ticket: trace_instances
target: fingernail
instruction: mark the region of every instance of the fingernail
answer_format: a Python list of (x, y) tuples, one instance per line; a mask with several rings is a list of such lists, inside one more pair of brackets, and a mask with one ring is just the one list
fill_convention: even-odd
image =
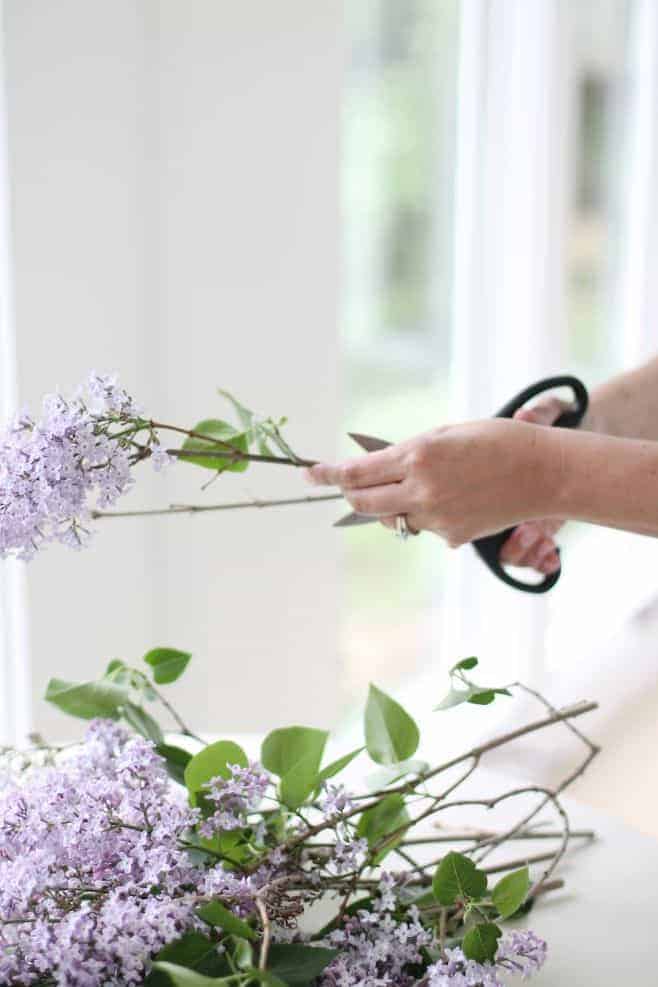
[(317, 481), (312, 471), (312, 467), (310, 468), (304, 468), (302, 471), (302, 476), (306, 482), (312, 485), (317, 485)]

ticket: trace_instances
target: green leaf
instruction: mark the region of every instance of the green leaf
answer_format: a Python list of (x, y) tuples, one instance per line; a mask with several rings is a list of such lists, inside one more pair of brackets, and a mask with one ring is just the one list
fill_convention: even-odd
[(174, 683), (182, 674), (191, 658), (191, 654), (186, 652), (170, 648), (156, 648), (151, 650), (145, 655), (143, 660), (151, 666), (154, 680), (159, 685)]
[(434, 894), (438, 902), (445, 906), (454, 904), (457, 899), (479, 899), (485, 894), (487, 886), (487, 877), (485, 873), (479, 870), (469, 858), (456, 852), (451, 852), (446, 855), (438, 866), (434, 876), (432, 885)]
[(115, 659), (109, 662), (104, 674), (104, 678), (121, 685), (129, 684), (131, 677), (131, 669), (123, 660)]
[(466, 702), (467, 702), (471, 694), (471, 690), (467, 688), (465, 689), (456, 689), (453, 687), (439, 704), (434, 707), (434, 711), (443, 711)]
[(478, 666), (479, 662), (478, 658), (474, 657), (469, 657), (462, 660), (455, 664), (451, 670), (451, 674), (458, 670), (471, 670)]
[(248, 969), (252, 966), (254, 959), (253, 948), (247, 940), (243, 938), (234, 936), (233, 943), (232, 957), (234, 962), (239, 969)]
[(218, 393), (229, 401), (237, 415), (242, 429), (246, 435), (248, 444), (251, 448), (252, 443), (256, 444), (259, 453), (266, 455), (274, 454), (267, 441), (269, 433), (267, 432), (265, 423), (260, 422), (254, 412), (244, 406), (232, 395), (227, 391), (218, 388)]
[(218, 456), (187, 456), (181, 457), (181, 461), (195, 464), (214, 471), (224, 471), (241, 472), (247, 469), (249, 464), (248, 460), (234, 460), (221, 457), (222, 447), (216, 443), (225, 443), (243, 452), (248, 452), (248, 444), (247, 437), (244, 432), (239, 432), (232, 426), (224, 421), (213, 419), (207, 419), (199, 423), (191, 430), (205, 437), (197, 438), (189, 437), (184, 441), (182, 449), (188, 452), (216, 452)]
[(157, 745), (157, 753), (165, 759), (167, 771), (172, 779), (181, 784), (185, 784), (185, 769), (192, 757), (189, 752), (177, 746), (162, 743)]
[(189, 792), (190, 803), (195, 807), (198, 803), (198, 797), (204, 785), (213, 778), (218, 776), (228, 779), (231, 775), (229, 765), (237, 764), (247, 768), (248, 762), (245, 752), (238, 745), (230, 741), (218, 741), (204, 748), (190, 759), (184, 770), (184, 780)]
[[(201, 974), (212, 977), (224, 976), (230, 974), (231, 970), (224, 955), (217, 952), (217, 943), (197, 932), (190, 932), (164, 947), (156, 956), (155, 960), (194, 970)], [(170, 987), (171, 979), (164, 973), (155, 969), (150, 972), (144, 982), (145, 987)]]
[(329, 764), (320, 771), (318, 777), (318, 781), (322, 783), (337, 775), (353, 761), (365, 748), (363, 746), (354, 750)]
[(467, 701), (472, 704), (483, 705), (488, 705), (492, 703), (497, 695), (511, 696), (510, 690), (496, 688), (480, 690), (476, 689)]
[(503, 877), (495, 886), (492, 893), (492, 900), (502, 919), (508, 918), (515, 914), (525, 901), (530, 887), (530, 881), (529, 870), (527, 866)]
[(119, 719), (120, 709), (128, 701), (128, 692), (118, 684), (106, 680), (77, 684), (53, 678), (48, 683), (45, 699), (69, 715), (85, 719), (102, 718)]
[(462, 944), (462, 948), (466, 957), (479, 963), (493, 962), (497, 951), (498, 941), (502, 934), (501, 928), (492, 923), (481, 923), (469, 930), (464, 937)]
[[(387, 836), (410, 822), (410, 818), (406, 809), (404, 797), (396, 792), (385, 797), (370, 809), (366, 810), (360, 817), (357, 829), (357, 836), (366, 838), (371, 849), (377, 845)], [(404, 830), (384, 846), (373, 861), (377, 864), (404, 839)]]
[(262, 971), (255, 968), (251, 968), (246, 971), (250, 976), (250, 984), (254, 981), (267, 987), (287, 987), (286, 983), (278, 977), (266, 970)]
[(162, 745), (164, 738), (160, 727), (157, 722), (143, 707), (126, 701), (122, 709), (122, 714), (124, 718), (133, 729), (152, 742), (157, 746)]
[(167, 962), (158, 961), (153, 964), (153, 969), (161, 972), (167, 975), (171, 983), (176, 987), (206, 987), (213, 984), (218, 985), (232, 983), (235, 981), (233, 976), (215, 978), (203, 975), (191, 969)]
[(462, 689), (451, 688), (449, 692), (446, 696), (434, 709), (436, 711), (442, 711), (464, 703), (469, 703), (481, 705), (487, 705), (494, 701), (496, 695), (503, 695), (510, 696), (511, 694), (508, 689), (486, 688), (474, 685), (471, 685), (466, 688)]
[(305, 755), (281, 778), (280, 795), (282, 802), (291, 809), (299, 808), (317, 789), (319, 776), (318, 772), (319, 762), (315, 752), (311, 751)]
[(415, 722), (398, 703), (371, 683), (365, 714), (365, 732), (366, 744), (370, 757), (378, 764), (395, 764), (413, 757), (419, 742), (419, 731)]
[(219, 395), (227, 399), (234, 409), (239, 419), (242, 430), (246, 432), (253, 427), (254, 413), (239, 402), (232, 394), (225, 390), (218, 389)]
[(213, 901), (197, 909), (197, 913), (201, 919), (211, 926), (221, 928), (225, 933), (254, 941), (257, 937), (255, 931), (245, 922), (236, 916), (218, 901)]
[(265, 769), (281, 778), (281, 798), (290, 808), (296, 808), (304, 802), (318, 786), (319, 770), (328, 735), (326, 731), (300, 726), (293, 726), (272, 731), (264, 740), (261, 750), (261, 760)]
[(336, 950), (300, 944), (275, 944), (270, 949), (268, 960), (268, 971), (291, 987), (306, 987), (314, 981), (337, 954)]
[(314, 755), (318, 763), (318, 769), (328, 736), (328, 732), (314, 728), (299, 726), (293, 726), (272, 730), (263, 741), (261, 749), (261, 761), (266, 770), (282, 778), (301, 760), (310, 754)]

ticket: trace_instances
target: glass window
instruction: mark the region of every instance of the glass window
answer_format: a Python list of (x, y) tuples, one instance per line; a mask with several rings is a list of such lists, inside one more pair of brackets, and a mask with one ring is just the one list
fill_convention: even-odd
[[(446, 414), (450, 336), (452, 207), (458, 0), (357, 0), (346, 5), (350, 51), (344, 102), (343, 185), (344, 268), (342, 318), (345, 383), (342, 452), (349, 455), (359, 452), (344, 433), (355, 430), (397, 441), (443, 420)], [(370, 678), (389, 685), (410, 669), (415, 656), (427, 658), (436, 608), (440, 605), (442, 548), (432, 539), (412, 539), (403, 546), (379, 526), (369, 525), (344, 532), (345, 594), (343, 648), (345, 688), (349, 695), (361, 690)]]

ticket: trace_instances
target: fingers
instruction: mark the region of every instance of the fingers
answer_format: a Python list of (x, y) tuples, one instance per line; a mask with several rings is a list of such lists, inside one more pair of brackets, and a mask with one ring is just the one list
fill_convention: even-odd
[(405, 514), (409, 505), (409, 496), (402, 482), (370, 487), (366, 487), (356, 490), (344, 490), (345, 497), (355, 511), (359, 514), (391, 518), (395, 524), (395, 516), (399, 514)]
[(555, 543), (552, 536), (560, 525), (555, 522), (531, 522), (519, 525), (504, 545), (500, 553), (501, 562), (513, 565), (530, 567), (546, 574), (554, 572), (559, 568), (560, 562)]
[(403, 472), (395, 446), (335, 465), (325, 464), (318, 464), (304, 471), (305, 478), (313, 485), (329, 485), (338, 486), (345, 490), (366, 488), (384, 484), (395, 484), (403, 478)]
[(523, 421), (532, 424), (551, 426), (569, 406), (561, 400), (555, 397), (548, 397), (532, 407), (519, 409), (514, 416), (515, 420)]

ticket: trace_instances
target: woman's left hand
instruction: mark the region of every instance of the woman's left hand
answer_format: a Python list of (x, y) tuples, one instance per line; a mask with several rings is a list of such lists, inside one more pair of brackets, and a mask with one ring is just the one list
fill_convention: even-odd
[(452, 548), (527, 520), (560, 516), (561, 464), (562, 431), (503, 419), (492, 419), (437, 428), (382, 450), (335, 465), (318, 464), (305, 471), (309, 483), (340, 487), (353, 509), (359, 513), (376, 517), (389, 527), (394, 527), (396, 515), (404, 514), (412, 531), (429, 530), (441, 535)]

